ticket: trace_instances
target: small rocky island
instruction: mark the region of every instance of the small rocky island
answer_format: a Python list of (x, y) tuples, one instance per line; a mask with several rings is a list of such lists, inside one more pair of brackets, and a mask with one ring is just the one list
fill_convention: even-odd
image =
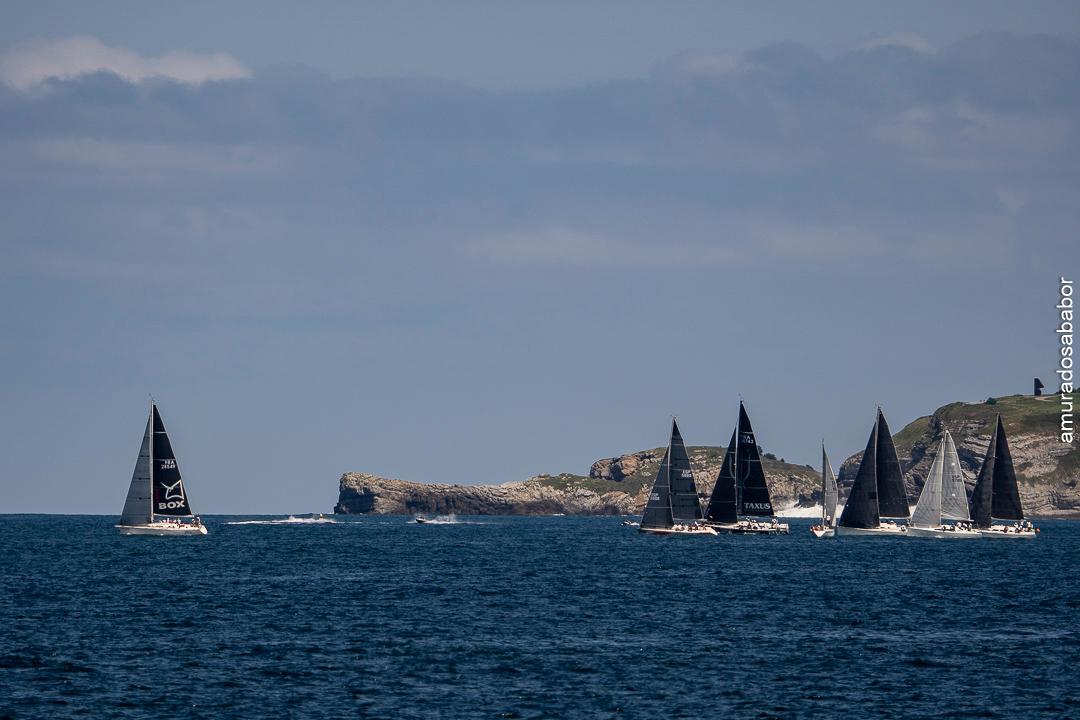
[[(400, 514), (531, 515), (563, 513), (569, 515), (615, 515), (640, 513), (665, 450), (657, 448), (594, 461), (587, 475), (542, 475), (498, 485), (454, 485), (403, 481), (357, 472), (344, 473), (339, 480), (339, 498), (333, 512), (341, 514)], [(893, 437), (905, 468), (910, 502), (915, 502), (932, 460), (933, 449), (946, 428), (956, 439), (966, 481), (973, 487), (997, 412), (1001, 413), (1006, 424), (1025, 510), (1031, 515), (1062, 515), (1080, 513), (1080, 449), (1060, 443), (1056, 432), (1059, 405), (1056, 397), (1010, 396), (983, 403), (953, 403), (909, 424)], [(811, 507), (820, 503), (820, 469), (787, 463), (767, 452), (763, 464), (775, 507), (783, 509)], [(688, 446), (698, 492), (707, 501), (725, 453), (721, 447)], [(845, 459), (838, 472), (842, 493), (853, 481), (861, 453)]]

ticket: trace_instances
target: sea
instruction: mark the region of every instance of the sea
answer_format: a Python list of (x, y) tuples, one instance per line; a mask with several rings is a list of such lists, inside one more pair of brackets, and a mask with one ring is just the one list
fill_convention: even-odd
[(299, 518), (206, 517), (209, 536), (185, 538), (122, 537), (113, 529), (116, 517), (0, 515), (0, 718), (1080, 718), (1080, 522), (1046, 519), (1036, 541), (811, 537), (808, 520), (792, 518), (789, 537), (656, 537), (642, 534), (611, 517), (462, 517), (424, 526), (404, 517), (337, 517), (322, 523)]

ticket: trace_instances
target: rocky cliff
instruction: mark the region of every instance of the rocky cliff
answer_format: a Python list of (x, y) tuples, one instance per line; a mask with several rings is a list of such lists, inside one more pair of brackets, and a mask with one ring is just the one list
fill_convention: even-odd
[[(983, 403), (954, 403), (941, 407), (931, 415), (918, 418), (893, 436), (903, 466), (910, 502), (914, 505), (934, 458), (938, 444), (946, 429), (953, 435), (969, 492), (973, 486), (984, 457), (998, 413), (1002, 416), (1019, 483), (1021, 499), (1026, 513), (1033, 515), (1066, 515), (1080, 512), (1080, 446), (1060, 443), (1058, 431), (1060, 420), (1060, 396), (1054, 395), (1041, 398), (1030, 396), (1014, 396), (995, 398)], [(843, 495), (853, 482), (862, 453), (858, 453), (843, 461), (838, 477)], [(872, 430), (868, 422), (867, 435)]]
[[(587, 474), (542, 475), (499, 485), (452, 485), (394, 480), (362, 473), (346, 473), (340, 477), (337, 513), (414, 514), (553, 514), (606, 515), (640, 513), (664, 452), (663, 447), (595, 461)], [(969, 486), (974, 483), (998, 411), (1003, 416), (1020, 482), (1021, 498), (1029, 514), (1046, 515), (1080, 512), (1080, 452), (1075, 445), (1061, 445), (1056, 432), (1060, 409), (1056, 395), (1039, 400), (1026, 395), (995, 399), (993, 404), (953, 403), (911, 423), (893, 437), (906, 472), (910, 502), (915, 502), (933, 458), (934, 449), (945, 428), (953, 434)], [(811, 506), (821, 502), (819, 469), (786, 463), (767, 456), (763, 463), (775, 507), (782, 509)], [(699, 495), (707, 501), (725, 452), (721, 447), (688, 447)], [(852, 482), (862, 453), (846, 458), (839, 471), (842, 494)]]
[[(593, 464), (587, 476), (568, 474), (536, 476), (522, 481), (493, 485), (451, 485), (394, 480), (362, 473), (346, 473), (340, 477), (337, 513), (414, 514), (544, 514), (611, 515), (640, 513), (663, 456), (664, 447), (600, 460)], [(775, 505), (780, 508), (813, 504), (820, 499), (819, 476), (812, 468), (766, 459), (764, 465)], [(707, 500), (720, 467), (725, 450), (715, 447), (688, 447), (699, 494)]]

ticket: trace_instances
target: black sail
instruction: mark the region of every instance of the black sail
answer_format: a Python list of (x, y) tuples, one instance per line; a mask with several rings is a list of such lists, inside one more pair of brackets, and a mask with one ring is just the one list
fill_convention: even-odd
[(971, 515), (974, 525), (979, 528), (985, 529), (991, 527), (994, 479), (996, 464), (996, 455), (1000, 430), (1000, 418), (999, 424), (995, 425), (971, 498)]
[(774, 513), (755, 435), (744, 407), (740, 401), (736, 463), (736, 470), (738, 481), (738, 510), (740, 515), (759, 516), (773, 516)]
[(180, 517), (193, 516), (191, 510), (178, 466), (171, 444), (155, 404), (153, 408), (153, 433), (151, 449), (151, 458), (153, 501), (152, 511), (156, 515)]
[(671, 508), (673, 519), (680, 521), (697, 521), (703, 517), (690, 462), (679, 428), (673, 418), (669, 447), (670, 461), (670, 480)]
[(839, 526), (851, 528), (876, 528), (880, 526), (880, 518), (878, 504), (877, 456), (879, 424), (876, 420), (858, 469), (856, 477), (840, 518)]
[(878, 441), (876, 450), (878, 501), (880, 517), (902, 519), (910, 519), (910, 514), (904, 477), (888, 425), (883, 414), (879, 408), (877, 421)]
[(640, 528), (654, 528), (668, 529), (674, 526), (670, 497), (670, 468), (668, 451), (666, 451), (660, 466), (640, 522)]
[(722, 465), (710, 497), (705, 516), (706, 520), (719, 523), (736, 523), (738, 519), (736, 497), (736, 484), (735, 465), (737, 438), (736, 431), (733, 431), (730, 441), (723, 459)]
[(991, 516), (996, 519), (1007, 520), (1019, 520), (1024, 519), (1011, 453), (1002, 421), (999, 414), (995, 431), (996, 439), (996, 460), (993, 473), (993, 484), (991, 510)]

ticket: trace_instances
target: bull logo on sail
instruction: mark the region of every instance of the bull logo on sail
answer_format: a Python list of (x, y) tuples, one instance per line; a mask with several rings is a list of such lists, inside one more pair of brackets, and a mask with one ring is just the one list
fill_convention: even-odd
[(164, 500), (184, 500), (184, 496), (182, 484), (182, 480), (177, 480), (176, 482), (170, 485), (162, 483), (162, 487), (165, 491), (164, 496)]
[(178, 479), (174, 484), (167, 484), (161, 481), (160, 485), (163, 491), (163, 499), (157, 504), (159, 510), (172, 510), (184, 508), (186, 501), (182, 484), (182, 480)]

